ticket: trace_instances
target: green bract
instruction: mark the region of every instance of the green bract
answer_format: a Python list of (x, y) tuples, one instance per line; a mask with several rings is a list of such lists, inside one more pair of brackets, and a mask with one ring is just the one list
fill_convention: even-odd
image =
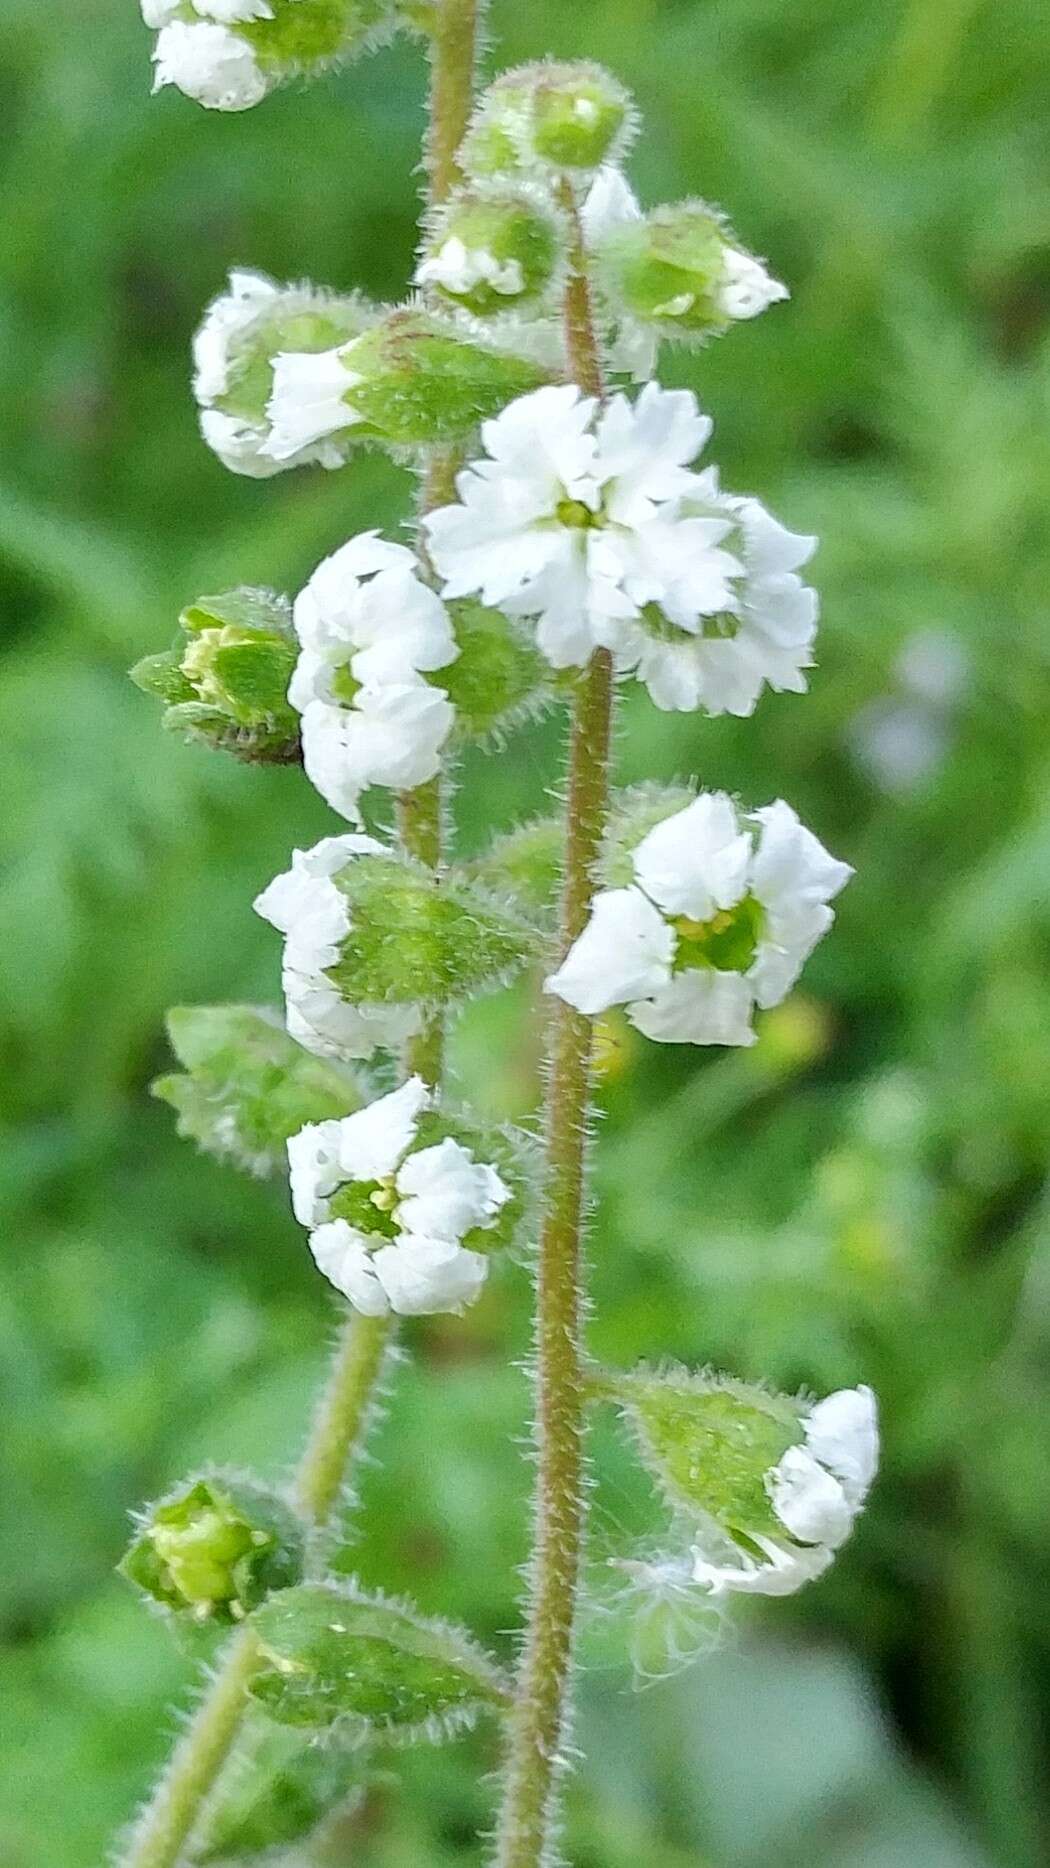
[(287, 1171), (286, 1141), (307, 1123), (345, 1115), (361, 1105), (361, 1095), (349, 1071), (307, 1053), (289, 1037), (279, 1014), (266, 1008), (230, 1005), (172, 1008), (166, 1020), (171, 1045), (185, 1072), (161, 1076), (151, 1084), (152, 1093), (171, 1105), (178, 1113), (178, 1131), (205, 1151), (259, 1176)]
[(196, 1619), (240, 1620), (272, 1591), (295, 1582), (302, 1568), (303, 1531), (293, 1512), (279, 1495), (248, 1477), (216, 1471), (187, 1481), (140, 1515), (138, 1531), (120, 1565), (121, 1573), (154, 1601), (172, 1611), (189, 1613)]
[(745, 1536), (783, 1536), (783, 1524), (775, 1517), (765, 1486), (765, 1476), (789, 1447), (804, 1440), (799, 1404), (782, 1396), (721, 1377), (672, 1370), (646, 1371), (610, 1379), (611, 1390), (633, 1428), (641, 1455), (673, 1507), (716, 1522), (728, 1533)]
[(553, 700), (556, 689), (550, 666), (536, 647), (533, 635), (514, 621), (467, 598), (448, 605), (459, 654), (455, 660), (435, 673), (434, 682), (446, 691), (456, 710), (455, 735), (462, 741), (483, 742), (534, 715)]
[(697, 337), (725, 330), (731, 321), (719, 298), (725, 275), (725, 253), (732, 240), (718, 211), (701, 202), (685, 202), (657, 207), (643, 219), (621, 226), (606, 236), (599, 249), (599, 261), (607, 294), (634, 319), (655, 327), (665, 334)]
[(335, 880), (350, 904), (351, 929), (340, 944), (340, 958), (326, 973), (349, 1004), (406, 1003), (440, 1006), (462, 999), (512, 976), (534, 955), (538, 944), (534, 929), (494, 901), (476, 885), (438, 877), (414, 860), (385, 855), (359, 855)]
[(242, 587), (217, 596), (200, 598), (179, 615), (180, 631), (171, 650), (143, 658), (129, 672), (136, 685), (165, 702), (165, 726), (251, 762), (287, 763), (299, 760), (298, 717), (287, 701), (287, 688), (299, 653), (287, 599), (268, 591)]
[(375, 438), (395, 447), (429, 447), (465, 438), (483, 420), (497, 414), (507, 403), (541, 385), (547, 376), (533, 364), (465, 339), (449, 327), (421, 312), (407, 309), (393, 312), (342, 350), (342, 360), (348, 373), (346, 400), (355, 417), (354, 438)]
[(421, 1617), (406, 1606), (361, 1591), (352, 1584), (313, 1583), (277, 1593), (251, 1617), (263, 1662), (248, 1691), (278, 1724), (324, 1730), (339, 1727), (369, 1731), (393, 1740), (439, 1739), (472, 1722), (483, 1709), (500, 1706), (506, 1693), (498, 1670), (463, 1630)]

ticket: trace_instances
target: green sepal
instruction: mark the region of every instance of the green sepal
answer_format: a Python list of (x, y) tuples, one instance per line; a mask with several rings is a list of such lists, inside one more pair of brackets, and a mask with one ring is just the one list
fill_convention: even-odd
[(732, 321), (719, 307), (718, 295), (724, 279), (726, 246), (734, 241), (723, 215), (705, 203), (690, 201), (656, 207), (644, 219), (613, 229), (601, 243), (597, 260), (604, 292), (635, 320), (652, 327), (665, 336), (698, 339), (725, 331)]
[(409, 1606), (359, 1589), (354, 1583), (307, 1583), (272, 1596), (250, 1619), (264, 1662), (248, 1688), (253, 1699), (279, 1724), (322, 1731), (369, 1734), (392, 1741), (440, 1740), (472, 1723), (483, 1710), (502, 1706), (507, 1692), (498, 1669), (464, 1631), (442, 1622), (425, 1619)]
[(239, 1736), (236, 1751), (219, 1780), (198, 1827), (188, 1858), (195, 1868), (212, 1868), (213, 1863), (248, 1868), (273, 1849), (307, 1841), (332, 1814), (351, 1810), (363, 1791), (365, 1770), (361, 1755), (342, 1747), (317, 1744), (314, 1735), (279, 1726), (258, 1711), (251, 1712)]
[(165, 702), (164, 727), (250, 762), (287, 763), (299, 760), (299, 717), (287, 702), (287, 689), (299, 654), (287, 599), (270, 591), (241, 587), (228, 592), (199, 598), (180, 613), (180, 635), (171, 651), (144, 658), (130, 671), (135, 684)]
[(326, 973), (349, 1004), (404, 1003), (437, 1007), (456, 1002), (511, 978), (538, 950), (537, 931), (474, 884), (438, 876), (410, 858), (379, 854), (358, 856), (334, 879), (350, 903), (351, 929), (340, 946), (340, 958)]
[(655, 782), (645, 782), (613, 794), (610, 804), (609, 819), (596, 869), (596, 878), (602, 888), (628, 887), (634, 880), (633, 853), (649, 832), (667, 818), (684, 809), (695, 801), (696, 791), (687, 785), (665, 785)]
[(121, 1574), (153, 1601), (171, 1612), (230, 1623), (240, 1621), (273, 1590), (285, 1589), (301, 1576), (304, 1542), (302, 1525), (280, 1494), (245, 1475), (215, 1470), (189, 1479), (137, 1516), (137, 1532), (118, 1567)]
[(170, 1043), (184, 1072), (162, 1075), (151, 1084), (151, 1092), (178, 1112), (178, 1133), (205, 1151), (259, 1177), (287, 1171), (286, 1140), (309, 1122), (341, 1117), (360, 1107), (364, 1098), (350, 1071), (306, 1052), (289, 1037), (278, 1013), (267, 1008), (240, 1005), (172, 1007), (166, 1019)]
[(535, 915), (549, 915), (556, 905), (562, 885), (565, 847), (565, 828), (563, 819), (552, 816), (534, 820), (495, 838), (487, 850), (470, 865), (467, 873), (500, 896), (508, 896), (526, 912)]
[(484, 420), (499, 413), (511, 401), (549, 381), (548, 374), (524, 359), (464, 339), (454, 328), (411, 308), (393, 312), (349, 345), (341, 354), (349, 374), (346, 401), (360, 419), (353, 428), (356, 439), (375, 438), (394, 448), (432, 447), (464, 439)]
[(735, 1537), (783, 1537), (784, 1526), (773, 1512), (764, 1480), (789, 1447), (803, 1441), (802, 1412), (796, 1400), (727, 1377), (672, 1368), (609, 1376), (604, 1391), (617, 1402), (633, 1431), (640, 1456), (672, 1507), (703, 1520), (711, 1520)]
[(461, 742), (482, 743), (540, 712), (553, 701), (556, 692), (550, 668), (527, 631), (510, 618), (471, 599), (452, 601), (448, 606), (459, 654), (456, 660), (434, 674), (432, 681), (446, 691), (456, 710), (455, 737)]
[(235, 23), (232, 29), (251, 43), (260, 68), (279, 77), (308, 75), (370, 50), (396, 21), (390, 0), (270, 0), (273, 18)]

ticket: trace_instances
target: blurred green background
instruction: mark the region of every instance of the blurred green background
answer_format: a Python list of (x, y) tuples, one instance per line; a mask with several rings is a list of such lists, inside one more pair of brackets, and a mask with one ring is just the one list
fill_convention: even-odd
[[(663, 1354), (821, 1391), (866, 1378), (880, 1391), (885, 1420), (884, 1472), (853, 1544), (827, 1579), (794, 1601), (758, 1607), (691, 1672), (632, 1693), (629, 1613), (609, 1595), (609, 1565), (659, 1524), (645, 1485), (607, 1422), (598, 1427), (592, 1570), (603, 1605), (587, 1620), (579, 1731), (590, 1757), (570, 1793), (567, 1849), (577, 1868), (1032, 1868), (1045, 1858), (1050, 1509), (1050, 1242), (1046, 1175), (1050, 1108), (1050, 526), (1050, 17), (1040, 0), (915, 0), (864, 8), (842, 0), (536, 0), (525, 8), (494, 1), (495, 57), (597, 53), (634, 85), (646, 125), (632, 174), (648, 202), (697, 190), (725, 204), (744, 239), (793, 285), (793, 303), (663, 372), (701, 391), (726, 479), (824, 540), (815, 568), (825, 613), (810, 698), (768, 697), (750, 723), (663, 716), (632, 695), (619, 745), (621, 777), (696, 775), (762, 803), (782, 792), (858, 874), (796, 1000), (746, 1055), (667, 1050), (615, 1033), (605, 1082), (592, 1241), (595, 1351), (614, 1363)], [(198, 442), (187, 377), (190, 332), (231, 262), (396, 296), (411, 264), (423, 61), (405, 44), (334, 80), (227, 120), (148, 89), (148, 37), (130, 0), (1, 0), (0, 590), (4, 609), (0, 702), (3, 1210), (0, 1327), (0, 1637), (3, 1647), (0, 1861), (8, 1868), (94, 1868), (161, 1756), (192, 1665), (111, 1577), (129, 1508), (207, 1456), (284, 1472), (300, 1440), (333, 1319), (279, 1185), (255, 1185), (191, 1153), (146, 1085), (166, 1061), (161, 1020), (172, 1002), (276, 998), (279, 946), (249, 904), (290, 851), (335, 826), (294, 771), (253, 772), (170, 739), (124, 669), (168, 640), (181, 602), (239, 580), (296, 588), (320, 556), (366, 523), (397, 523), (411, 495), (406, 476), (369, 454), (346, 471), (253, 483), (226, 476)], [(506, 1648), (526, 1534), (528, 1281), (508, 1267), (465, 1321), (419, 1324), (364, 1486), (360, 1572), (457, 1615)], [(476, 1865), (490, 1802), (491, 1734), (405, 1758), (371, 1793), (344, 1857), (363, 1868)], [(459, 1088), (491, 1109), (527, 1118), (538, 1093), (532, 1017), (521, 992), (473, 1010), (456, 1040)], [(465, 850), (539, 806), (560, 754), (556, 720), (467, 767), (456, 804)]]

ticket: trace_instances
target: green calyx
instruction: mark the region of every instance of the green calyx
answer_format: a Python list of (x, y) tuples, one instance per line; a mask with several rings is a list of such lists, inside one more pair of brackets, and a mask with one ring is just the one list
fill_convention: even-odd
[(724, 273), (727, 232), (718, 213), (701, 203), (684, 203), (655, 208), (644, 220), (614, 230), (601, 245), (599, 258), (610, 294), (634, 319), (661, 329), (666, 335), (683, 334), (698, 337), (726, 329), (729, 322), (718, 301)]
[(313, 1736), (275, 1725), (254, 1708), (240, 1732), (235, 1754), (220, 1777), (195, 1834), (187, 1860), (196, 1868), (233, 1868), (270, 1857), (275, 1848), (308, 1841), (330, 1814), (351, 1810), (363, 1791), (364, 1767), (341, 1746), (317, 1746)]
[(726, 1378), (671, 1370), (664, 1373), (646, 1371), (610, 1378), (606, 1390), (619, 1405), (632, 1428), (641, 1457), (674, 1509), (714, 1522), (734, 1538), (754, 1539), (756, 1535), (783, 1538), (784, 1528), (773, 1512), (766, 1486), (766, 1476), (789, 1448), (804, 1439), (799, 1406), (788, 1398)]
[(622, 155), (631, 132), (633, 112), (629, 92), (603, 68), (590, 62), (558, 63), (549, 60), (516, 68), (500, 76), (482, 97), (460, 153), (466, 174), (481, 179), (518, 175), (538, 168), (588, 172)]
[(707, 921), (699, 921), (682, 915), (671, 922), (678, 938), (673, 964), (674, 973), (695, 969), (711, 969), (734, 972), (746, 972), (753, 963), (765, 924), (765, 912), (761, 904), (750, 894), (731, 908), (719, 911)]
[(534, 637), (513, 621), (471, 599), (452, 601), (448, 606), (459, 653), (455, 661), (435, 673), (433, 683), (445, 690), (456, 710), (455, 737), (461, 742), (483, 743), (549, 704), (555, 696), (551, 668), (535, 645)]
[(486, 852), (472, 863), (468, 873), (496, 894), (509, 896), (528, 914), (550, 916), (557, 903), (563, 880), (565, 845), (565, 826), (561, 819), (553, 816), (536, 820), (494, 839)]
[(436, 446), (465, 438), (480, 422), (498, 413), (509, 402), (547, 381), (545, 373), (528, 362), (463, 339), (452, 330), (416, 311), (395, 311), (350, 344), (342, 354), (348, 374), (347, 400), (357, 418), (354, 431), (359, 438), (375, 437), (394, 447), (414, 448)]
[(387, 1740), (440, 1739), (471, 1723), (483, 1709), (500, 1707), (506, 1691), (496, 1668), (464, 1631), (419, 1616), (413, 1609), (347, 1585), (315, 1582), (273, 1595), (251, 1619), (264, 1663), (248, 1687), (252, 1697), (276, 1723), (292, 1727), (369, 1732)]
[[(461, 190), (440, 214), (426, 248), (424, 278), (438, 295), (482, 318), (531, 303), (551, 286), (559, 256), (559, 226), (537, 190), (536, 198), (522, 192)], [(456, 267), (462, 268), (462, 283), (455, 283)]]
[(279, 77), (306, 74), (371, 48), (384, 25), (393, 21), (393, 9), (388, 0), (270, 0), (273, 18), (238, 22), (231, 28), (251, 44), (261, 70)]
[(175, 1007), (167, 1015), (168, 1038), (183, 1071), (162, 1075), (151, 1084), (151, 1093), (177, 1110), (179, 1133), (206, 1152), (259, 1177), (287, 1171), (286, 1141), (307, 1123), (345, 1116), (362, 1104), (360, 1089), (347, 1070), (302, 1050), (288, 1035), (278, 1012), (245, 1005)]
[(227, 414), (261, 428), (267, 423), (267, 408), (273, 389), (273, 359), (280, 353), (320, 353), (341, 346), (361, 334), (377, 316), (375, 309), (359, 296), (332, 297), (307, 287), (288, 286), (263, 304), (256, 318), (230, 341), (225, 391), (211, 399), (212, 405)]
[(170, 651), (145, 657), (129, 671), (136, 685), (165, 702), (165, 726), (251, 762), (289, 763), (299, 759), (299, 718), (287, 702), (287, 689), (298, 655), (288, 600), (271, 592), (243, 587), (214, 597), (202, 597), (181, 612), (179, 633)]
[(274, 1492), (240, 1476), (218, 1473), (192, 1480), (144, 1514), (139, 1531), (119, 1567), (122, 1574), (154, 1601), (173, 1611), (186, 1613), (198, 1620), (241, 1621), (271, 1590), (284, 1588), (297, 1579), (302, 1564), (302, 1530), (289, 1507)]
[(504, 980), (522, 968), (537, 950), (535, 930), (490, 899), (475, 885), (437, 877), (418, 863), (387, 855), (358, 856), (336, 880), (350, 903), (351, 930), (342, 943), (339, 960), (326, 975), (350, 1004), (419, 1003), (436, 1007), (457, 1001)]

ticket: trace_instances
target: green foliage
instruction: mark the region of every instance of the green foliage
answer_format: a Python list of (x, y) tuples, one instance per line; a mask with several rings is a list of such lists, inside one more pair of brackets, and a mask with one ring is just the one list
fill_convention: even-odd
[(138, 1530), (120, 1565), (121, 1573), (149, 1598), (166, 1609), (190, 1614), (199, 1620), (239, 1621), (272, 1591), (285, 1588), (300, 1575), (303, 1556), (303, 1530), (285, 1501), (275, 1492), (240, 1474), (215, 1471), (177, 1486), (167, 1497), (148, 1507), (139, 1516)]
[(266, 1851), (307, 1840), (334, 1811), (351, 1812), (362, 1793), (356, 1780), (364, 1775), (359, 1762), (337, 1746), (318, 1746), (312, 1733), (304, 1736), (292, 1728), (277, 1726), (261, 1714), (250, 1720), (235, 1757), (230, 1761), (206, 1811), (190, 1856), (194, 1868), (251, 1863)]
[(252, 1696), (278, 1724), (317, 1729), (359, 1729), (390, 1740), (440, 1739), (471, 1723), (484, 1708), (499, 1706), (505, 1694), (497, 1671), (465, 1633), (443, 1622), (426, 1620), (404, 1606), (360, 1591), (353, 1586), (315, 1583), (275, 1594), (251, 1618), (265, 1663), (250, 1685)]
[(179, 1134), (195, 1142), (203, 1150), (258, 1176), (287, 1170), (286, 1141), (307, 1123), (350, 1114), (361, 1102), (360, 1090), (347, 1069), (308, 1054), (288, 1037), (279, 1012), (248, 1006), (175, 1007), (167, 1015), (168, 1036), (183, 1071), (156, 1078), (150, 1087), (153, 1094), (177, 1110)]

